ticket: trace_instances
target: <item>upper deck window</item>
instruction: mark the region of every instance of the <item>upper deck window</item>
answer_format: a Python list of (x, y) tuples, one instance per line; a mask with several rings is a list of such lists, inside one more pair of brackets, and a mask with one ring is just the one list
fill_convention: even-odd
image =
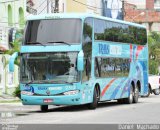
[(126, 43), (130, 43), (140, 45), (145, 45), (147, 42), (147, 35), (146, 30), (147, 29), (134, 26), (129, 25), (116, 22), (108, 21), (107, 20), (95, 19), (94, 24), (94, 30), (95, 40), (109, 41), (114, 42)]
[(71, 44), (79, 44), (81, 41), (81, 36), (82, 24), (80, 19), (53, 19), (51, 20), (36, 20), (28, 21), (27, 26), (25, 38), (24, 44), (27, 45), (48, 45), (54, 45)]

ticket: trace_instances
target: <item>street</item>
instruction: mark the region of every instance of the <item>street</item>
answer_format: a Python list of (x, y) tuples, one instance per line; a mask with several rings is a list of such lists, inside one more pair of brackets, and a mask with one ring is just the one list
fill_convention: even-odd
[(100, 103), (97, 109), (95, 110), (90, 110), (85, 106), (51, 106), (49, 107), (49, 111), (44, 113), (40, 111), (40, 110), (39, 106), (24, 106), (20, 104), (1, 104), (0, 107), (1, 117), (0, 121), (1, 123), (22, 124), (128, 124), (126, 123), (133, 124), (159, 124), (160, 122), (160, 117), (159, 119), (160, 111), (160, 96), (156, 96), (152, 94), (149, 98), (139, 98), (139, 103), (137, 104), (118, 104), (117, 101), (106, 102), (104, 103)]

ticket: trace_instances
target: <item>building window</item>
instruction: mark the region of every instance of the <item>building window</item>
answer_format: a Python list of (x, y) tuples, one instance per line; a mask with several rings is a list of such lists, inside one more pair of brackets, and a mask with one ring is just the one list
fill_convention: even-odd
[(11, 5), (8, 5), (8, 25), (11, 26), (13, 25), (13, 20), (12, 17), (13, 19), (12, 14), (12, 9)]
[(154, 0), (154, 8), (156, 9), (160, 9), (160, 0)]
[(22, 28), (24, 25), (24, 12), (22, 8), (20, 6), (19, 11), (19, 26)]

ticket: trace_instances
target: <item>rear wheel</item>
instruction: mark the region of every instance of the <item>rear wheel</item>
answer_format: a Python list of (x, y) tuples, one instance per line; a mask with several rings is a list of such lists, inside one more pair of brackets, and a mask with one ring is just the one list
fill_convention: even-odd
[(137, 103), (138, 102), (139, 94), (139, 89), (137, 84), (136, 86), (133, 93), (133, 103)]
[(97, 89), (95, 87), (93, 97), (93, 102), (89, 104), (88, 103), (88, 108), (91, 109), (96, 109), (97, 105), (98, 105), (99, 95)]
[(130, 104), (134, 103), (133, 102), (133, 85), (131, 85), (130, 90), (129, 97), (124, 99), (125, 103)]
[(153, 92), (155, 95), (159, 95), (160, 93), (160, 89), (158, 88), (159, 89), (154, 89)]
[(48, 109), (48, 105), (41, 105), (41, 107), (40, 108), (42, 112), (46, 112)]
[(151, 88), (149, 84), (148, 86), (148, 92), (146, 96), (144, 97), (149, 97), (151, 93)]

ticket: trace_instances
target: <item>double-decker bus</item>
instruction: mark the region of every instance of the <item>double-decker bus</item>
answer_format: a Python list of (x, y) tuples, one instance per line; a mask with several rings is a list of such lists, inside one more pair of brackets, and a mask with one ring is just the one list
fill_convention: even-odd
[(48, 14), (46, 15), (32, 16), (28, 18), (26, 25), (24, 37), (20, 52), (12, 55), (10, 61), (10, 71), (14, 71), (14, 60), (19, 54), (20, 58), (20, 80), (21, 100), (24, 105), (40, 105), (42, 111), (48, 111), (48, 105), (76, 105), (87, 104), (89, 109), (96, 109), (98, 102), (116, 100), (121, 103), (137, 103), (140, 95), (142, 96), (147, 94), (148, 90), (148, 52), (146, 28), (144, 26), (137, 24), (104, 17), (91, 14)]

